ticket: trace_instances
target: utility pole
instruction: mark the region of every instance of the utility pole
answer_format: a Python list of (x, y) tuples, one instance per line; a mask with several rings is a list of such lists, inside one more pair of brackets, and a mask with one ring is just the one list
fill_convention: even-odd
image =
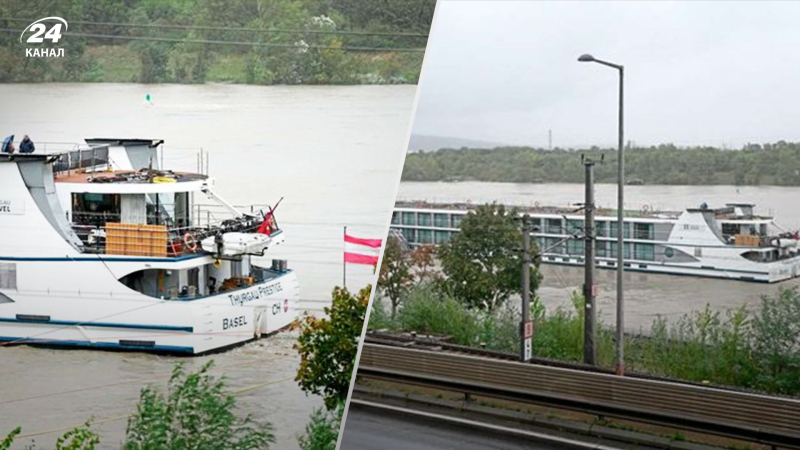
[(593, 171), (595, 163), (589, 159), (584, 159), (585, 173), (585, 201), (584, 205), (585, 211), (584, 244), (585, 274), (585, 281), (583, 289), (584, 299), (584, 356), (583, 360), (585, 364), (596, 365), (595, 331), (596, 327), (596, 307), (594, 277), (595, 263), (595, 215), (594, 192), (594, 175)]
[(532, 346), (533, 324), (530, 317), (530, 270), (531, 262), (530, 239), (531, 230), (530, 227), (529, 215), (525, 214), (522, 218), (523, 252), (522, 259), (522, 320), (520, 328), (521, 334), (521, 360), (525, 362), (530, 360), (532, 356)]
[(624, 194), (625, 178), (624, 117), (624, 66), (595, 58), (589, 54), (583, 54), (577, 60), (581, 62), (595, 62), (618, 70), (619, 78), (618, 136), (618, 183), (617, 218), (617, 284), (616, 288), (617, 296), (616, 310), (617, 314), (616, 327), (616, 350), (615, 373), (620, 376), (625, 374), (624, 351), (624, 279), (624, 254), (625, 250), (624, 239)]
[(552, 131), (550, 128), (548, 131), (548, 146), (549, 150), (552, 150)]

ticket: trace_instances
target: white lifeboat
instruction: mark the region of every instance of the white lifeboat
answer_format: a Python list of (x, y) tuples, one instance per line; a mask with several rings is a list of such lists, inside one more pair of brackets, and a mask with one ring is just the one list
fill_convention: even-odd
[(250, 254), (262, 255), (271, 242), (271, 237), (264, 234), (257, 233), (227, 232), (222, 234), (220, 242), (217, 242), (217, 236), (211, 236), (207, 237), (201, 241), (201, 246), (203, 250), (218, 256), (232, 257)]

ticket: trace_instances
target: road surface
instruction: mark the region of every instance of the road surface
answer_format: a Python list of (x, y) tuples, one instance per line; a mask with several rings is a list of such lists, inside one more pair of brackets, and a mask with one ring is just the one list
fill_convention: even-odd
[(375, 449), (410, 450), (525, 450), (573, 450), (575, 447), (504, 435), (500, 433), (439, 421), (429, 418), (412, 416), (392, 411), (386, 411), (360, 405), (353, 402), (350, 406), (346, 420), (342, 443), (340, 450), (371, 450)]

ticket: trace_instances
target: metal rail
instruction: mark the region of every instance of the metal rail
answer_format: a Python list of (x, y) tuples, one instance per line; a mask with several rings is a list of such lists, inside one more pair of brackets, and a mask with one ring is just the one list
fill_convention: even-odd
[(375, 378), (516, 401), (523, 401), (596, 414), (708, 433), (780, 447), (800, 449), (800, 400), (660, 381), (616, 376), (610, 374), (528, 364), (469, 355), (364, 343), (358, 370), (358, 377)]

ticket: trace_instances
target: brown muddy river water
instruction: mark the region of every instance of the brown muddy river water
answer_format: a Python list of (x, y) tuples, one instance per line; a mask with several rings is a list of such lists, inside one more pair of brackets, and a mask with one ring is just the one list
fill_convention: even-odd
[[(272, 87), (224, 85), (50, 84), (26, 85), (0, 84), (0, 96), (6, 106), (0, 114), (0, 134), (30, 135), (40, 150), (57, 148), (56, 142), (77, 143), (89, 137), (165, 138), (165, 167), (180, 170), (196, 171), (196, 155), (201, 147), (210, 154), (210, 176), (217, 178), (217, 192), (233, 204), (273, 204), (285, 197), (275, 215), (288, 237), (274, 256), (287, 259), (300, 280), (302, 307), (318, 315), (328, 303), (331, 289), (342, 282), (342, 226), (356, 236), (381, 237), (387, 228), (416, 86), (296, 87)], [(22, 347), (0, 347), (0, 437), (16, 426), (23, 426), (19, 449), (34, 440), (39, 448), (52, 448), (57, 436), (92, 417), (104, 448), (118, 448), (124, 437), (127, 415), (133, 412), (141, 387), (148, 384), (165, 385), (175, 361), (183, 361), (192, 369), (213, 358), (217, 373), (225, 375), (237, 395), (241, 412), (272, 423), (278, 440), (274, 448), (297, 448), (296, 437), (302, 433), (313, 408), (322, 405), (320, 398), (306, 396), (293, 380), (298, 363), (292, 334), (282, 334), (213, 356), (197, 358), (175, 358), (137, 353), (118, 353), (78, 350), (57, 350)], [(348, 288), (359, 289), (374, 279), (370, 266), (348, 266)], [(149, 93), (153, 104), (143, 101)]]

